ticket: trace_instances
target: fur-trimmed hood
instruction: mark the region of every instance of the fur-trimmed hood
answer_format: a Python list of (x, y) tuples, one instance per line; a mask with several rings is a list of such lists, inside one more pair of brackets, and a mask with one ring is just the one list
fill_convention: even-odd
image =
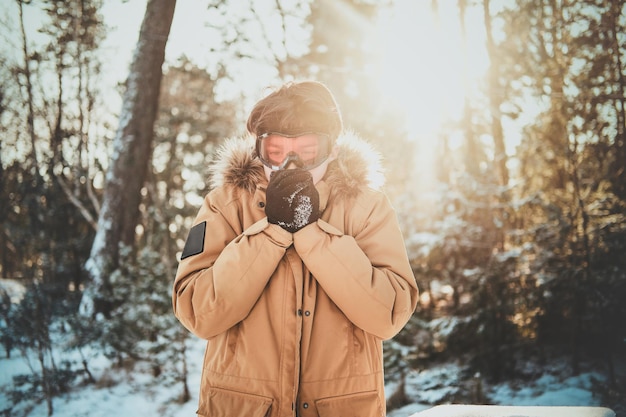
[[(383, 185), (384, 181), (380, 154), (367, 142), (351, 131), (346, 131), (336, 141), (337, 152), (337, 158), (329, 164), (328, 170), (324, 178), (329, 187), (336, 189), (338, 195), (354, 196), (364, 187), (378, 189)], [(254, 139), (250, 137), (238, 137), (226, 140), (217, 151), (216, 156), (210, 167), (211, 183), (212, 189), (228, 183), (253, 193), (259, 183), (266, 181), (263, 166), (259, 159), (255, 156)]]

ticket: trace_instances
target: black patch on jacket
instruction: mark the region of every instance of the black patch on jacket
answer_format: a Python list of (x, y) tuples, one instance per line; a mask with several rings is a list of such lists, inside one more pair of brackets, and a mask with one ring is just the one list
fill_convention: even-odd
[(205, 221), (192, 227), (190, 231), (181, 256), (181, 260), (194, 255), (202, 253), (204, 248), (204, 243), (206, 228), (206, 221)]

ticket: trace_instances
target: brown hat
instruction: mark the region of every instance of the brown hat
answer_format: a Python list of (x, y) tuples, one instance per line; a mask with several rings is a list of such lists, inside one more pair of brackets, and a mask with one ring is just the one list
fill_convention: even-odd
[(247, 123), (247, 130), (257, 137), (263, 134), (272, 132), (289, 134), (290, 135), (307, 132), (326, 133), (333, 141), (342, 133), (343, 125), (341, 115), (336, 102), (331, 92), (324, 84), (314, 81), (288, 82), (255, 104), (249, 116)]

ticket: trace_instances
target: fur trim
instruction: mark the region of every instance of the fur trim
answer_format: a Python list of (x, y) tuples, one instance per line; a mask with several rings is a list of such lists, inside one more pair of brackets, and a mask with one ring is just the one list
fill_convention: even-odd
[[(380, 154), (368, 143), (352, 131), (346, 131), (336, 141), (337, 153), (337, 158), (329, 164), (325, 179), (328, 184), (337, 191), (337, 195), (354, 196), (358, 194), (360, 189), (366, 187), (378, 189), (384, 184), (384, 177), (382, 169)], [(255, 157), (254, 138), (249, 137), (227, 139), (219, 148), (210, 168), (212, 188), (230, 184), (253, 193), (260, 182), (265, 181), (265, 175), (262, 163)]]
[(326, 182), (333, 188), (337, 189), (339, 195), (354, 196), (358, 193), (360, 188), (367, 187), (374, 189), (380, 189), (383, 185), (385, 180), (381, 162), (381, 155), (367, 142), (361, 138), (353, 131), (347, 131), (338, 138), (336, 145), (337, 149), (337, 158), (329, 164), (328, 170), (325, 177)]
[(226, 140), (218, 149), (209, 170), (211, 177), (210, 183), (212, 188), (215, 188), (225, 184), (231, 184), (239, 188), (246, 190), (251, 193), (255, 192), (257, 184), (264, 180), (265, 175), (262, 163), (255, 156), (254, 143), (251, 137), (243, 138), (231, 138)]

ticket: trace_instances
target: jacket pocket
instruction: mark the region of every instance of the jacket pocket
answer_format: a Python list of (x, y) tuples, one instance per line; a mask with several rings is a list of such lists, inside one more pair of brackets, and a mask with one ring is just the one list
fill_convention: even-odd
[(212, 387), (209, 391), (208, 396), (205, 401), (201, 401), (197, 416), (216, 417), (269, 417), (273, 400), (267, 397)]
[(320, 417), (384, 417), (383, 410), (379, 397), (376, 391), (371, 391), (341, 396), (324, 398), (316, 400), (316, 406)]

